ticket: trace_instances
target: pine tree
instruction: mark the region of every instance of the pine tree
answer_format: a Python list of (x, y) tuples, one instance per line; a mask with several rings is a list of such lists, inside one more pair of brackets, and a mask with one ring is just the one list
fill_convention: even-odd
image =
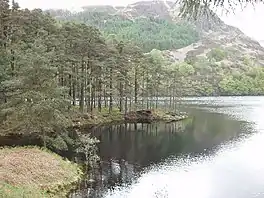
[(63, 89), (59, 87), (56, 78), (57, 68), (50, 65), (50, 59), (52, 56), (53, 51), (47, 52), (47, 48), (43, 44), (43, 40), (37, 39), (30, 48), (23, 50), (23, 54), (21, 54), (21, 59), (17, 66), (21, 69), (17, 73), (16, 77), (12, 77), (10, 80), (3, 82), (4, 87), (8, 90), (8, 101), (4, 106), (2, 113), (5, 113), (6, 118), (4, 125), (8, 132), (26, 133), (39, 133), (43, 136), (44, 140), (47, 133), (54, 132), (54, 129), (67, 127), (69, 123), (67, 116), (66, 118), (69, 102), (64, 97)]

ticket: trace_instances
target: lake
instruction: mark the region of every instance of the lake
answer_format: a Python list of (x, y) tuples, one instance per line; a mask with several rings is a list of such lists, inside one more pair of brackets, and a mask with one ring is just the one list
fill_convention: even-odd
[(81, 183), (78, 189), (69, 196), (73, 198), (99, 197), (110, 198), (173, 198), (177, 197), (184, 198), (241, 198), (264, 197), (264, 159), (263, 155), (264, 147), (264, 97), (203, 97), (199, 98), (184, 98), (179, 105), (180, 109), (189, 113), (191, 118), (182, 122), (167, 124), (163, 123), (147, 124), (127, 124), (98, 128), (93, 131), (92, 135), (98, 138), (101, 142), (99, 146), (99, 154), (102, 160), (100, 166), (87, 175), (87, 180)]

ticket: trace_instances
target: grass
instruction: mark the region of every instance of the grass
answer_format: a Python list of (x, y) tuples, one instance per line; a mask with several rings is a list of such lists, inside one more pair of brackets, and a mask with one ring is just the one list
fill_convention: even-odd
[(59, 156), (46, 150), (34, 147), (18, 147), (14, 148), (4, 148), (0, 149), (0, 198), (16, 198), (25, 197), (23, 198), (65, 197), (70, 187), (80, 179), (81, 175), (81, 171), (77, 165), (63, 159)]
[[(118, 121), (123, 121), (124, 119), (124, 117), (121, 112), (117, 108), (113, 108), (112, 112), (110, 114), (109, 111), (107, 108), (102, 108), (101, 112), (98, 111), (98, 109), (94, 109), (92, 113), (83, 114), (79, 112), (78, 111), (78, 110), (75, 111), (75, 115), (73, 119), (74, 121), (75, 119), (75, 123), (81, 123), (78, 125), (82, 126), (89, 125), (95, 125), (106, 124)], [(89, 115), (89, 117), (85, 119), (85, 115)], [(92, 115), (92, 119), (91, 117)]]

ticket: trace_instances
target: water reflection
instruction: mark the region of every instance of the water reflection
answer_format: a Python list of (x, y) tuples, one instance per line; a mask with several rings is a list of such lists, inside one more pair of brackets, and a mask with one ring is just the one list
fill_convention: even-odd
[(102, 161), (99, 167), (89, 172), (87, 176), (87, 180), (80, 185), (77, 191), (70, 196), (71, 198), (84, 197), (102, 197), (109, 189), (113, 189), (118, 186), (128, 186), (140, 176), (142, 175), (144, 170), (151, 166), (162, 162), (168, 160), (168, 158), (186, 155), (192, 158), (196, 156), (212, 154), (217, 146), (223, 143), (239, 137), (251, 131), (249, 124), (245, 122), (229, 119), (226, 115), (207, 111), (197, 108), (189, 108), (187, 112), (191, 112), (192, 117), (184, 122), (170, 123), (138, 124), (124, 124), (93, 129), (92, 134), (100, 140), (99, 149), (99, 153)]

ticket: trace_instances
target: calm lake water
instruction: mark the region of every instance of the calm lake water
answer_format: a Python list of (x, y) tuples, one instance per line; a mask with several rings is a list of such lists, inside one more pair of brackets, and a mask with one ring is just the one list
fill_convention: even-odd
[(92, 134), (102, 141), (99, 145), (99, 153), (102, 160), (101, 165), (87, 176), (90, 180), (82, 183), (77, 191), (70, 195), (71, 198), (101, 197), (108, 198), (184, 198), (241, 198), (264, 197), (264, 97), (209, 97), (205, 98), (188, 98), (181, 102), (181, 109), (190, 113), (192, 119), (181, 122), (168, 124), (160, 123), (152, 124), (120, 125), (96, 129)]

